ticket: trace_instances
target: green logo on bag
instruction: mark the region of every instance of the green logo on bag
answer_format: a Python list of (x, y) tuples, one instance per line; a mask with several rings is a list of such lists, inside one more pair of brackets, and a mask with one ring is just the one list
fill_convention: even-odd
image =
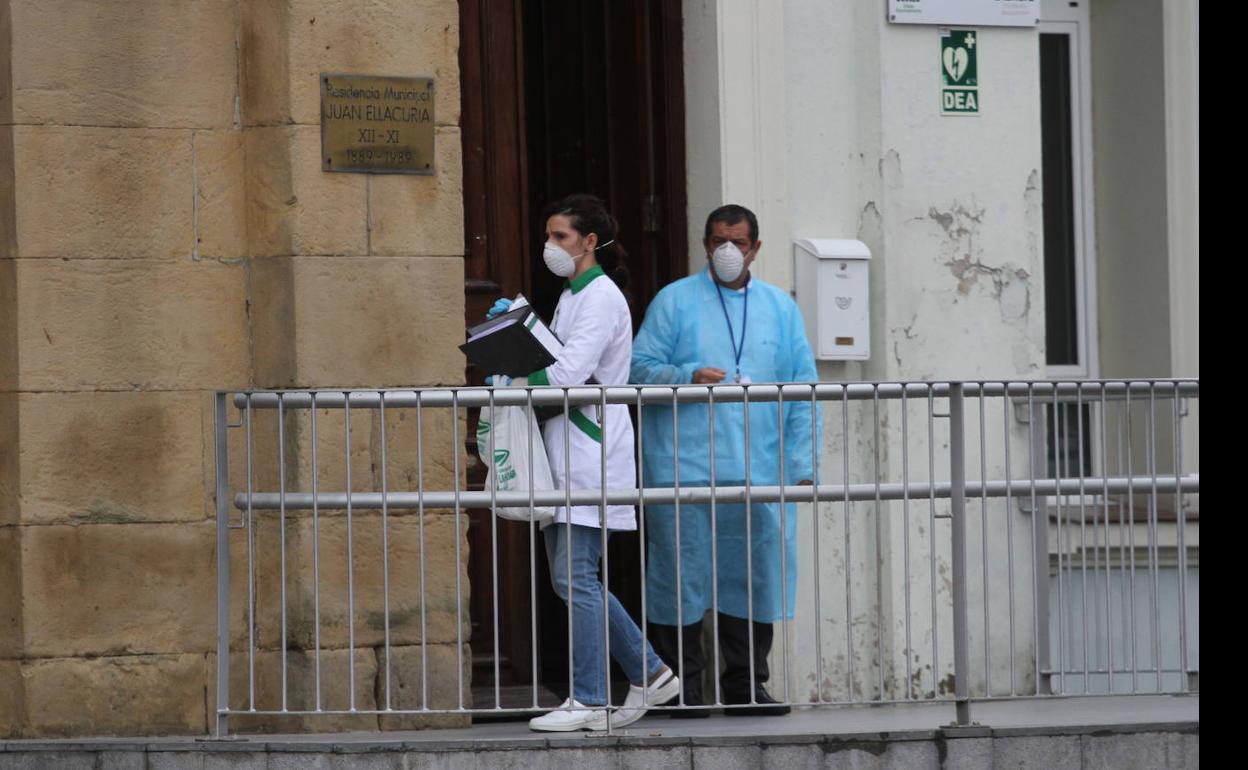
[(505, 465), (509, 458), (510, 454), (509, 450), (495, 450), (495, 463), (500, 466)]
[(479, 420), (477, 431), (477, 436), (483, 436), (489, 432), (491, 427), (490, 422), (483, 420)]

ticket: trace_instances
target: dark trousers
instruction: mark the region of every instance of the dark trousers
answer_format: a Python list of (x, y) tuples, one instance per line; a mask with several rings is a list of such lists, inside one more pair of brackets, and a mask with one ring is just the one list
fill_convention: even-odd
[[(774, 637), (772, 623), (753, 622), (754, 668), (754, 688), (750, 684), (750, 664), (749, 633), (750, 621), (718, 613), (719, 649), (725, 661), (725, 669), (720, 679), (723, 703), (749, 703), (753, 690), (762, 686), (769, 678), (767, 659)], [(706, 666), (702, 637), (704, 623), (700, 620), (682, 627), (652, 623), (647, 624), (652, 647), (673, 671), (680, 674), (678, 664), (682, 650), (684, 663), (683, 678), (684, 701), (686, 705), (701, 705), (714, 702), (714, 692), (708, 693), (704, 699), (702, 691), (702, 673)], [(715, 654), (710, 623), (707, 630), (706, 651)], [(678, 648), (678, 637), (682, 637), (683, 650)]]

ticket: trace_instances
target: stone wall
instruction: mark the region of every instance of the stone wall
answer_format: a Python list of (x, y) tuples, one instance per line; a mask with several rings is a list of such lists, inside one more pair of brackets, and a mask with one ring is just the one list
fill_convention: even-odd
[[(463, 228), (459, 122), (458, 6), (451, 0), (0, 0), (0, 736), (201, 733), (211, 728), (215, 710), (215, 531), (213, 521), (212, 392), (218, 389), (456, 384), (462, 382)], [(436, 83), (436, 177), (325, 174), (319, 169), (319, 72), (434, 76)], [(424, 639), (411, 627), (411, 600), (391, 642), (393, 693), (418, 691), (420, 645), (428, 643), (433, 698), (456, 686), (456, 618), (468, 626), (444, 580), (466, 567), (467, 546), (455, 564), (456, 520), (435, 512), (423, 528), (437, 606)], [(362, 632), (355, 640), (357, 707), (370, 708), (384, 689), (383, 643), (369, 628), (370, 599), (357, 600)], [(335, 614), (322, 631), (322, 690), (325, 698), (345, 697), (348, 650)], [(283, 641), (264, 615), (255, 658), (259, 691), (272, 694)], [(306, 702), (309, 640), (288, 626), (288, 693), (291, 705)], [(417, 519), (394, 517), (389, 545), (408, 571), (422, 566), (412, 554)], [(454, 449), (446, 420), (427, 429), (425, 449), (446, 478)], [(307, 519), (288, 521), (288, 570), (306, 570)], [(271, 517), (256, 524), (257, 548), (267, 548), (257, 586), (271, 585), (275, 525)], [(377, 465), (376, 425), (363, 420), (361, 464)], [(342, 515), (330, 512), (320, 522), (330, 548), (341, 535)], [(306, 590), (290, 592), (290, 621), (306, 620)], [(246, 595), (245, 560), (234, 557), (236, 609)], [(247, 665), (235, 662), (236, 693), (248, 694)], [(341, 726), (377, 727), (377, 718), (357, 718)], [(232, 630), (245, 662), (246, 633)], [(372, 522), (364, 516), (357, 525), (367, 541)]]

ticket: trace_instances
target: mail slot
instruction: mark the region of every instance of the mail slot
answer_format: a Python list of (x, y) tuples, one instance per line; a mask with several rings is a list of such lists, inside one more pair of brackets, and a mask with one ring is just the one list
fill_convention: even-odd
[(864, 243), (858, 240), (813, 238), (794, 240), (796, 299), (804, 319), (807, 335), (818, 360), (868, 360), (870, 356), (869, 271), (870, 252)]

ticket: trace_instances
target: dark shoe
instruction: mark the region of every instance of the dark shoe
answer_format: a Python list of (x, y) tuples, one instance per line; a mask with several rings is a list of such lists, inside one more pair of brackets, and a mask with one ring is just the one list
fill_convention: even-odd
[[(670, 707), (675, 707), (665, 712), (673, 719), (695, 719), (710, 717), (710, 709), (704, 708), (684, 708), (680, 706), (680, 695), (662, 705)], [(684, 707), (694, 706), (701, 707), (703, 703), (700, 692), (696, 691), (692, 692), (686, 691), (684, 698)]]
[[(758, 705), (753, 705), (723, 709), (726, 716), (779, 716), (788, 714), (792, 711), (789, 705), (780, 704), (760, 685), (755, 689), (754, 700)], [(734, 695), (725, 693), (725, 704), (732, 704), (749, 703), (749, 699), (741, 694)]]

